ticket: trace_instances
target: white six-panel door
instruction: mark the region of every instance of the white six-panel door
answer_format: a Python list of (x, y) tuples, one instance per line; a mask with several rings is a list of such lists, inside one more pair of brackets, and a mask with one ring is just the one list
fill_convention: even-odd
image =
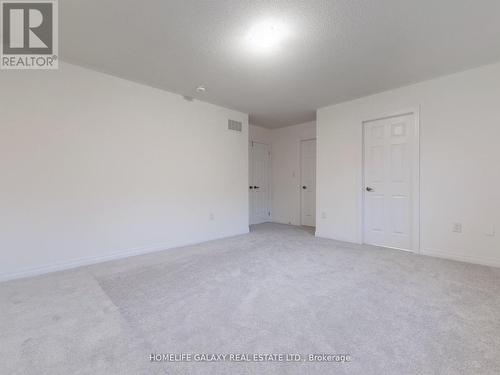
[(300, 187), (301, 195), (301, 225), (308, 226), (315, 226), (316, 210), (316, 140), (305, 140), (301, 142), (301, 148), (300, 152), (301, 156), (301, 183)]
[(407, 250), (414, 250), (415, 237), (415, 217), (414, 213), (416, 193), (415, 184), (415, 176), (417, 172), (415, 165), (415, 149), (418, 145), (415, 128), (416, 124), (414, 114), (407, 115), (372, 121), (364, 122), (364, 243)]
[(249, 170), (250, 174), (249, 178), (250, 204), (250, 224), (257, 224), (269, 221), (270, 219), (270, 212), (269, 203), (270, 199), (269, 182), (270, 150), (268, 145), (251, 141), (250, 145), (249, 162), (250, 160)]

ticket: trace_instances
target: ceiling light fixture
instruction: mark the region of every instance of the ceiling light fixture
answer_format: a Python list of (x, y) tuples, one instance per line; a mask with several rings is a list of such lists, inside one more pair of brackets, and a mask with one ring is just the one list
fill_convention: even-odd
[(205, 93), (207, 91), (205, 86), (201, 85), (196, 88), (196, 92), (201, 93)]
[(266, 19), (255, 24), (250, 30), (247, 36), (247, 42), (251, 49), (260, 53), (269, 53), (277, 49), (282, 42), (289, 36), (289, 30), (284, 23), (274, 19)]

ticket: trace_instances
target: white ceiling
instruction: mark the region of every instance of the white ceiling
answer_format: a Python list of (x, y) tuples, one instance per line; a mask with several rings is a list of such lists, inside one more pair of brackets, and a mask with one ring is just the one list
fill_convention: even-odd
[[(500, 0), (277, 0), (273, 1), (201, 0), (60, 0), (61, 56), (63, 60), (111, 74), (248, 113), (252, 124), (273, 128), (314, 120), (316, 108), (500, 60)], [(252, 53), (245, 45), (247, 33), (254, 23), (271, 16), (288, 25), (291, 35), (275, 53), (266, 55)], [(207, 93), (199, 94), (194, 90), (200, 83), (207, 87)]]

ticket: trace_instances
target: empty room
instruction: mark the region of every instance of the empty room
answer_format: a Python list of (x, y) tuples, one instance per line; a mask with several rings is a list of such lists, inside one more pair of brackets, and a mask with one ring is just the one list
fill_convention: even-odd
[(258, 374), (499, 375), (500, 371), (500, 2), (496, 0), (0, 0), (0, 375)]

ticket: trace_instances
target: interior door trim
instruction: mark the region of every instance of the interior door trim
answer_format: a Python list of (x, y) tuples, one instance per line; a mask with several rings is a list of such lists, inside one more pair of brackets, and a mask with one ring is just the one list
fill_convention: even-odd
[[(299, 150), (299, 170), (298, 191), (299, 197), (298, 195), (299, 203), (299, 222), (301, 226), (303, 226), (302, 219), (303, 210), (302, 209), (302, 179), (303, 175), (302, 166), (302, 146), (303, 142), (310, 141), (316, 141), (316, 148), (317, 146), (317, 138), (307, 138), (303, 139), (300, 139), (299, 142), (298, 146)], [(318, 159), (317, 154), (317, 149), (316, 152), (316, 164)], [(317, 193), (317, 177), (316, 179), (316, 195)], [(317, 204), (315, 207), (316, 215), (317, 217)], [(317, 226), (317, 218), (315, 218), (316, 224)], [(316, 201), (317, 203), (317, 198)]]
[[(267, 175), (267, 186), (266, 209), (268, 213), (268, 220), (266, 221), (271, 221), (272, 217), (272, 180), (271, 182), (272, 175), (271, 171), (272, 167), (272, 147), (270, 143), (266, 143), (257, 141), (249, 140), (249, 187), (252, 186), (249, 190), (249, 225), (255, 225), (256, 221), (253, 214), (253, 210), (251, 194), (250, 190), (254, 190), (255, 187), (253, 182), (253, 149), (255, 144), (258, 144), (266, 146), (268, 151), (268, 164), (266, 173)], [(261, 189), (258, 186), (257, 189)]]
[(361, 195), (360, 216), (360, 233), (361, 243), (365, 245), (365, 196), (364, 192), (365, 184), (365, 131), (364, 133), (365, 124), (375, 121), (409, 115), (414, 115), (414, 134), (413, 139), (415, 143), (413, 150), (413, 168), (415, 172), (411, 183), (413, 194), (412, 210), (413, 214), (412, 241), (410, 252), (421, 253), (421, 230), (420, 217), (421, 213), (420, 196), (420, 173), (421, 175), (420, 167), (421, 161), (420, 156), (421, 152), (420, 149), (421, 145), (420, 134), (420, 106), (416, 106), (409, 108), (392, 112), (379, 114), (368, 116), (361, 123), (361, 150), (362, 154), (361, 163), (361, 185), (359, 191)]

